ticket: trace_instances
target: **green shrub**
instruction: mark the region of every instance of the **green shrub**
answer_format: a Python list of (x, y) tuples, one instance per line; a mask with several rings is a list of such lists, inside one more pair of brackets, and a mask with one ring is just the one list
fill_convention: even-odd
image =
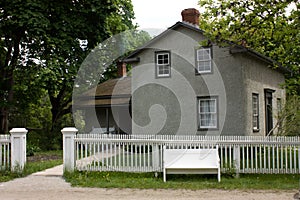
[(41, 151), (41, 148), (36, 145), (29, 143), (27, 143), (26, 148), (26, 156), (34, 156), (35, 154), (36, 153)]

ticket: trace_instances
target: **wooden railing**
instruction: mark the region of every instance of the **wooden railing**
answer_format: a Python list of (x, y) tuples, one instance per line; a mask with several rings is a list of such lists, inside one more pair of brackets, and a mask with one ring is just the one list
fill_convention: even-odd
[(10, 135), (0, 135), (0, 170), (5, 170), (10, 168), (11, 148), (11, 146)]

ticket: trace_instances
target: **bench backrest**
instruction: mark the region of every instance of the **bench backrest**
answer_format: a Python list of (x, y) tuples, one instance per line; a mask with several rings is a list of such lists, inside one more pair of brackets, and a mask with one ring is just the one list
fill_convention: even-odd
[(164, 167), (167, 168), (218, 168), (219, 166), (219, 160), (218, 149), (216, 148), (212, 148), (210, 149), (164, 149), (163, 155), (164, 157)]

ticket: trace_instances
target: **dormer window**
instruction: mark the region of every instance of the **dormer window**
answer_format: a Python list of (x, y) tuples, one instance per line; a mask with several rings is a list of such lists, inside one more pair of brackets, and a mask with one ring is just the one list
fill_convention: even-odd
[(160, 51), (155, 53), (156, 63), (156, 76), (159, 77), (170, 77), (170, 68), (171, 64), (170, 59), (170, 52), (168, 51)]
[(211, 73), (212, 71), (212, 65), (211, 52), (211, 48), (202, 48), (197, 50), (196, 61), (197, 59), (197, 71), (199, 74), (206, 73)]

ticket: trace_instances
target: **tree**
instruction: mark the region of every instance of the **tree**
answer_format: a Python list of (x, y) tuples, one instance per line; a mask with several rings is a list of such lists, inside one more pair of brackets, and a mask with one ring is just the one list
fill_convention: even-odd
[(283, 66), (288, 68), (292, 73), (288, 79), (286, 85), (289, 94), (295, 94), (300, 95), (300, 71), (299, 66), (300, 62), (299, 58), (300, 48), (300, 34), (299, 30), (300, 24), (299, 22), (300, 18), (299, 8), (300, 10), (300, 4), (298, 0), (274, 0), (270, 1), (254, 0), (245, 1), (233, 0), (200, 0), (199, 5), (206, 10), (202, 13), (200, 27), (204, 30), (211, 34), (211, 38), (219, 41), (228, 40), (245, 45), (275, 60)]
[(278, 120), (274, 128), (274, 129), (277, 128), (278, 130), (278, 134), (281, 135), (295, 136), (299, 136), (300, 124), (300, 96), (293, 95), (295, 96), (290, 96), (287, 101), (287, 102), (277, 115)]
[(16, 88), (23, 86), (31, 87), (33, 85), (38, 86), (35, 93), (31, 91), (31, 99), (39, 98), (39, 92), (43, 89), (47, 91), (51, 102), (52, 126), (65, 114), (70, 112), (72, 84), (80, 64), (92, 48), (99, 42), (114, 34), (127, 29), (134, 28), (132, 24), (132, 20), (134, 16), (131, 1), (129, 0), (113, 0), (107, 1), (91, 0), (87, 1), (81, 0), (74, 1), (70, 0), (63, 1), (57, 0), (48, 1), (44, 0), (2, 0), (0, 3), (0, 61), (0, 133), (8, 132), (8, 117), (13, 109), (18, 103), (15, 98)]
[[(129, 55), (129, 53), (148, 42), (152, 39), (148, 32), (141, 30), (130, 30), (132, 31), (128, 31), (121, 33), (123, 34), (119, 37), (115, 39), (117, 43), (121, 43), (118, 51), (123, 53), (123, 55), (117, 59), (108, 67), (107, 68), (103, 74), (102, 72), (102, 76), (99, 83), (101, 83), (108, 80), (109, 79), (118, 78), (117, 75), (117, 62)], [(127, 63), (126, 67), (128, 73), (131, 69), (131, 65)], [(101, 53), (98, 54), (100, 55), (94, 56), (95, 57), (100, 57)]]

